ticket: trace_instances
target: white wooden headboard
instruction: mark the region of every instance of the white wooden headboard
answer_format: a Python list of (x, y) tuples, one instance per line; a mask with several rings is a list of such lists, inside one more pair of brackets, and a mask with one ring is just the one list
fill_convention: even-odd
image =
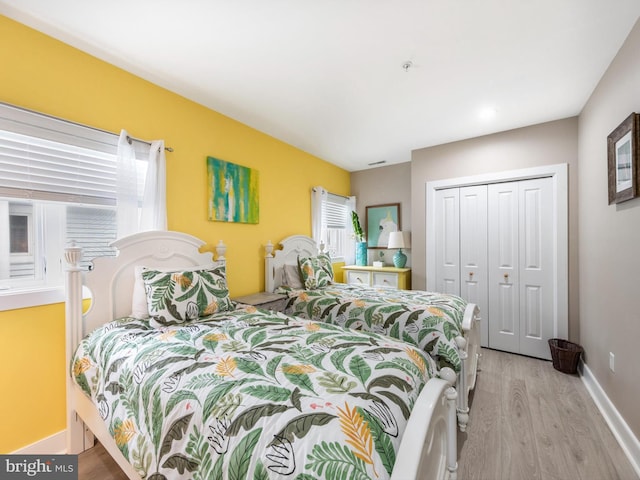
[[(68, 269), (66, 294), (67, 308), (81, 308), (82, 298), (82, 283), (91, 293), (91, 304), (88, 310), (81, 318), (73, 317), (73, 328), (77, 330), (79, 337), (72, 340), (74, 348), (82, 337), (99, 326), (115, 319), (130, 315), (132, 302), (134, 279), (134, 269), (137, 264), (152, 267), (186, 267), (213, 263), (213, 252), (200, 253), (199, 249), (206, 243), (193, 236), (184, 233), (171, 231), (149, 231), (125, 237), (110, 244), (117, 249), (116, 257), (102, 257), (94, 260), (94, 269), (82, 273), (78, 267), (81, 251), (78, 247), (67, 248), (65, 254), (69, 266)], [(219, 253), (218, 260), (225, 260)]]
[[(79, 266), (83, 250), (79, 247), (69, 247), (64, 250), (67, 263), (65, 292), (66, 366), (70, 365), (71, 359), (78, 344), (85, 335), (101, 325), (118, 318), (131, 315), (135, 266), (180, 268), (214, 263), (211, 252), (199, 253), (205, 242), (188, 234), (170, 231), (150, 231), (129, 236), (115, 241), (111, 245), (116, 248), (116, 256), (99, 258), (93, 261), (94, 269), (85, 273)], [(100, 418), (82, 392), (74, 386), (71, 376), (67, 374), (67, 424), (66, 437), (67, 453), (78, 453), (94, 443), (92, 436), (85, 433), (85, 429), (77, 414), (95, 431), (103, 431), (105, 439), (109, 437)], [(83, 283), (91, 293), (91, 304), (87, 312), (83, 315)], [(216, 248), (219, 262), (224, 260), (225, 247), (221, 242)], [(133, 479), (137, 475), (122, 457), (119, 463), (126, 471), (131, 470)], [(112, 455), (120, 453), (116, 446), (111, 450), (105, 445)]]
[(276, 249), (273, 255), (268, 250), (265, 259), (265, 291), (272, 292), (283, 283), (283, 269), (284, 265), (298, 265), (298, 257), (308, 257), (315, 256), (323, 250), (323, 245), (319, 248), (313, 239), (304, 235), (294, 235), (286, 238), (280, 242), (282, 249)]

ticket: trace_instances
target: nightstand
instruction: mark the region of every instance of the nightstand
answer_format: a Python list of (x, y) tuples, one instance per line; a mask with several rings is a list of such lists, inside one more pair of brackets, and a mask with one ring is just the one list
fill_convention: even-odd
[(344, 266), (343, 269), (345, 273), (345, 283), (372, 286), (385, 286), (408, 290), (411, 288), (411, 268), (382, 267), (362, 266)]
[(235, 302), (253, 306), (263, 309), (270, 310), (276, 312), (280, 312), (284, 311), (287, 299), (286, 295), (266, 292), (261, 292), (231, 299)]

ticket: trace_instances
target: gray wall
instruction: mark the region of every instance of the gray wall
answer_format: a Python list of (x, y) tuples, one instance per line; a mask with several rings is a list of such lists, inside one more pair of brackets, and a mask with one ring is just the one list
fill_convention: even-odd
[(412, 192), (413, 257), (412, 286), (416, 289), (426, 289), (426, 183), (430, 181), (461, 177), (554, 164), (568, 164), (569, 180), (569, 338), (577, 341), (580, 337), (578, 310), (578, 249), (577, 208), (578, 118), (574, 117), (467, 140), (413, 151), (411, 164)]
[[(640, 112), (640, 22), (636, 24), (625, 43), (594, 91), (580, 116), (579, 127), (579, 143), (580, 169), (578, 177), (579, 186), (580, 290), (579, 294), (581, 338), (588, 366), (633, 431), (636, 437), (640, 439), (640, 344), (640, 217), (640, 199), (635, 199), (616, 205), (608, 205), (607, 165), (606, 137), (632, 112)], [(609, 352), (615, 353), (615, 374), (609, 370)]]
[[(411, 165), (409, 161), (405, 163), (353, 172), (351, 176), (351, 194), (357, 196), (357, 209), (363, 229), (365, 226), (365, 215), (367, 206), (391, 203), (400, 203), (400, 218), (402, 230), (412, 232), (412, 242), (413, 240), (411, 206), (412, 201), (410, 188), (411, 176)], [(392, 255), (397, 250), (368, 250), (368, 262), (369, 266), (374, 260), (379, 260), (379, 252), (383, 252), (384, 256), (383, 260), (387, 264), (392, 265)], [(412, 267), (412, 254), (413, 248), (403, 251), (407, 256), (407, 267)]]
[[(366, 205), (401, 201), (404, 227), (409, 209), (412, 235), (412, 282), (415, 289), (426, 289), (426, 234), (425, 185), (429, 181), (567, 162), (569, 170), (569, 338), (584, 345), (587, 365), (636, 436), (640, 438), (639, 380), (640, 352), (640, 256), (636, 250), (640, 247), (640, 198), (609, 207), (608, 202), (606, 137), (632, 112), (640, 112), (640, 22), (638, 22), (596, 88), (579, 116), (454, 143), (414, 150), (411, 163), (351, 173), (352, 193), (358, 196), (359, 211), (363, 212)], [(615, 374), (609, 370), (609, 352), (615, 353)]]

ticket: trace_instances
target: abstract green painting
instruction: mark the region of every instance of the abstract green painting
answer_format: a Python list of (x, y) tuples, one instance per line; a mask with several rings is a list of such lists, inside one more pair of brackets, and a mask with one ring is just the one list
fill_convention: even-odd
[(259, 223), (259, 172), (253, 169), (207, 156), (207, 178), (209, 191), (208, 208), (208, 218), (212, 221), (247, 223), (255, 224)]

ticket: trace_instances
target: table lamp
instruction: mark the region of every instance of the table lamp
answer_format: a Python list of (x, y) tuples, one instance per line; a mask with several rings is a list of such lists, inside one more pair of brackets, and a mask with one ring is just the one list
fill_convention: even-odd
[(393, 255), (393, 263), (396, 268), (403, 268), (406, 263), (407, 257), (402, 251), (403, 248), (406, 248), (403, 232), (399, 231), (395, 232), (391, 232), (389, 238), (388, 249), (400, 249)]

